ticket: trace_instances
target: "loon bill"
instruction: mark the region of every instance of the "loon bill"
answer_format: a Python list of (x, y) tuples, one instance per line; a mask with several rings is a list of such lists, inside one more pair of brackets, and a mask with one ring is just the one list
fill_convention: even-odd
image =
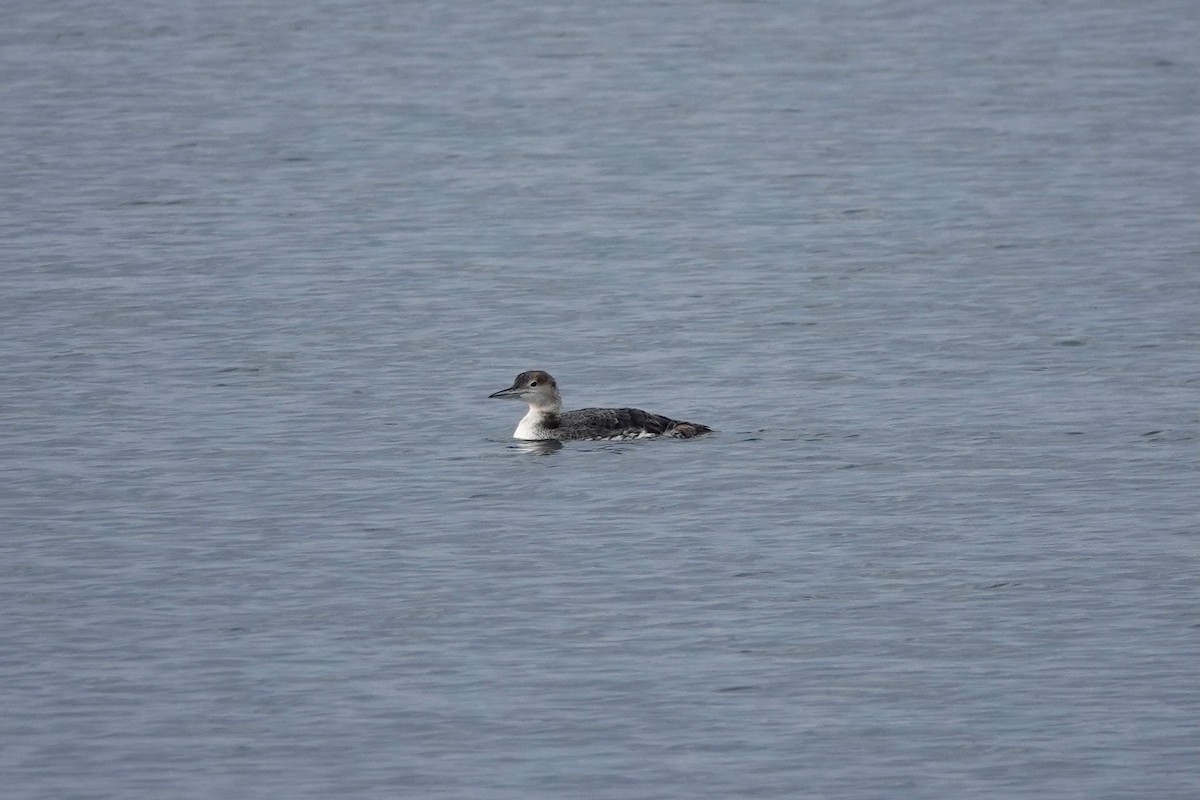
[(665, 437), (688, 438), (711, 432), (709, 427), (695, 423), (676, 420), (660, 415), (633, 408), (589, 408), (562, 412), (562, 400), (555, 380), (548, 372), (533, 370), (518, 374), (511, 387), (491, 394), (490, 398), (521, 400), (529, 405), (529, 410), (514, 431), (513, 438), (533, 441), (616, 440)]

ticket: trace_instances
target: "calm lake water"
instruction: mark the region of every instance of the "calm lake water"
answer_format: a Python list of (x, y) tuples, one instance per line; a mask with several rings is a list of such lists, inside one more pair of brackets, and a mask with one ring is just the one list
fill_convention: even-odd
[[(0, 31), (0, 642), (0, 777), (6, 798), (1195, 798), (1200, 792), (1200, 492), (1200, 159), (1200, 27), (1191, 0), (976, 3), (611, 2), (32, 2), (17, 0)], [(523, 409), (485, 398), (529, 367), (553, 371), (571, 405), (632, 405), (714, 426), (718, 434), (688, 441), (576, 444), (537, 454), (508, 439)]]

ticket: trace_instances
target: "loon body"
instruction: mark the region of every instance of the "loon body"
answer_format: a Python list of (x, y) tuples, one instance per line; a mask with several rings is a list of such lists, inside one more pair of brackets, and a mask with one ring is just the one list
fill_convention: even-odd
[(711, 432), (707, 426), (673, 419), (634, 408), (589, 408), (563, 412), (561, 398), (555, 379), (543, 370), (520, 372), (511, 387), (492, 394), (489, 398), (518, 399), (528, 404), (529, 410), (514, 432), (513, 438), (533, 441), (616, 440), (660, 437), (688, 438)]

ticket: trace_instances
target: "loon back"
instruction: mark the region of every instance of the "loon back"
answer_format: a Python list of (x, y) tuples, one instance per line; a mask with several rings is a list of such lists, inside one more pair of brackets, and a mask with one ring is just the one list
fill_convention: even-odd
[(563, 413), (561, 399), (555, 379), (544, 371), (534, 370), (519, 374), (510, 388), (491, 394), (491, 398), (520, 400), (529, 404), (529, 410), (514, 432), (514, 438), (526, 440), (615, 440), (659, 437), (688, 438), (711, 432), (709, 427), (695, 423), (681, 421), (635, 408), (587, 408)]
[(594, 439), (627, 439), (666, 436), (677, 438), (689, 438), (712, 431), (707, 426), (678, 420), (635, 408), (587, 408), (558, 414), (556, 418), (549, 418), (543, 423), (547, 433), (559, 432), (558, 436), (551, 437), (563, 440)]

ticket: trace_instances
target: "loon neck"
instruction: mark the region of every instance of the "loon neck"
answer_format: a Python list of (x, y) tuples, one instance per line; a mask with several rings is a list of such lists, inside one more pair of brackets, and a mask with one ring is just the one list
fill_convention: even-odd
[(535, 406), (531, 404), (527, 413), (520, 421), (514, 433), (514, 438), (528, 440), (542, 440), (554, 437), (548, 433), (557, 429), (561, 426), (559, 404)]
[(555, 391), (553, 395), (546, 397), (541, 397), (532, 401), (528, 401), (530, 415), (557, 415), (562, 413), (562, 405), (561, 396)]
[(548, 422), (555, 423), (562, 413), (561, 403), (556, 401), (554, 402), (546, 402), (534, 404), (529, 404), (528, 411), (524, 419), (533, 422), (541, 423)]

